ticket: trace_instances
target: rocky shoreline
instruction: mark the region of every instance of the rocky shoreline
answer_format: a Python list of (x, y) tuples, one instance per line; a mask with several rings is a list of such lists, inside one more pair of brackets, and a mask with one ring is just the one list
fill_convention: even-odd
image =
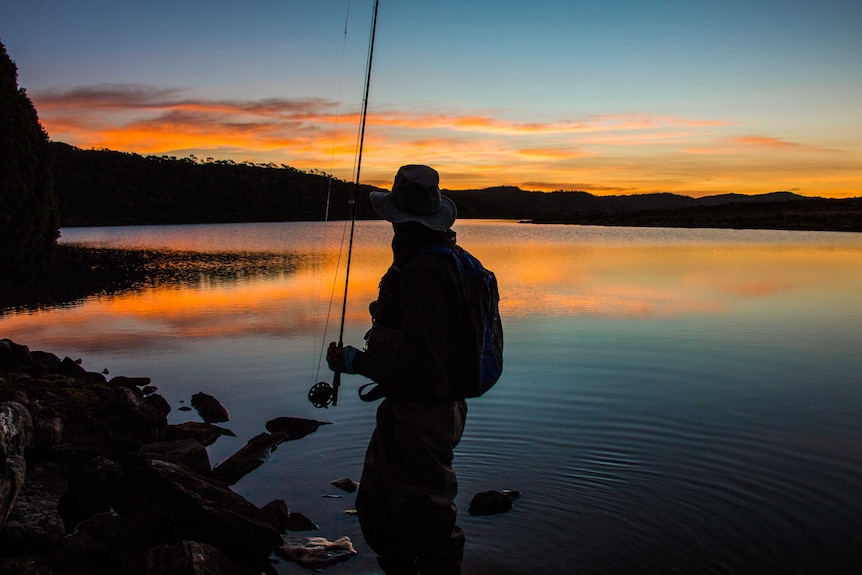
[(274, 573), (273, 563), (283, 558), (317, 570), (356, 554), (348, 537), (333, 541), (287, 534), (318, 529), (311, 520), (291, 511), (281, 499), (258, 507), (229, 489), (240, 478), (266, 461), (276, 445), (312, 434), (323, 422), (284, 416), (267, 422), (267, 432), (254, 437), (238, 453), (212, 468), (205, 447), (233, 432), (216, 424), (230, 419), (226, 409), (214, 398), (200, 392), (191, 401), (203, 421), (172, 425), (166, 420), (171, 407), (146, 378), (112, 377), (88, 371), (78, 362), (3, 339), (0, 343), (0, 572), (9, 575), (99, 574), (166, 575)]

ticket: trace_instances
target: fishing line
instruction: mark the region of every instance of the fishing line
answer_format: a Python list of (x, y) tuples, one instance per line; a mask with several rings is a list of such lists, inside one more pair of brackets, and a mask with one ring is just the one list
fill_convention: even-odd
[[(341, 318), (338, 342), (338, 347), (343, 347), (343, 338), (345, 325), (347, 301), (351, 264), (355, 233), (355, 224), (358, 195), (360, 184), (361, 165), (365, 134), (372, 67), (379, 0), (375, 0), (373, 7), (373, 12), (365, 81), (360, 127), (360, 134), (355, 174), (355, 180), (352, 200), (350, 204), (350, 231), (345, 276)], [(340, 371), (335, 371), (333, 375), (333, 381), (331, 385), (322, 381), (313, 385), (308, 394), (309, 400), (317, 407), (337, 406), (341, 375)]]
[[(334, 158), (338, 144), (338, 132), (344, 72), (344, 66), (348, 33), (348, 27), (350, 12), (350, 0), (347, 0), (342, 45), (340, 68), (334, 121), (333, 126), (329, 173), (323, 221), (329, 222), (334, 166)], [(312, 356), (312, 363), (317, 358), (313, 373), (312, 381), (319, 380), (327, 334), (329, 329), (329, 323), (335, 298), (335, 290), (347, 228), (346, 223), (342, 228), (342, 235), (335, 267), (335, 276), (336, 280), (332, 282), (327, 310), (318, 349)], [(327, 243), (327, 227), (325, 226), (323, 232), (323, 245), (325, 250)], [(321, 274), (319, 284), (318, 293), (322, 292), (323, 277)], [(320, 310), (318, 306), (315, 316), (319, 315)], [(319, 299), (316, 305), (320, 305)]]

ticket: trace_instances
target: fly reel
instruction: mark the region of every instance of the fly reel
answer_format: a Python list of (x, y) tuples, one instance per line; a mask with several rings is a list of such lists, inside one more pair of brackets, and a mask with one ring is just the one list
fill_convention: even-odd
[(321, 381), (312, 386), (308, 393), (308, 399), (316, 408), (328, 408), (330, 404), (335, 405), (335, 392), (333, 387), (327, 382)]
[(333, 373), (333, 384), (323, 381), (321, 381), (313, 385), (309, 391), (308, 396), (309, 401), (317, 408), (328, 408), (329, 405), (336, 406), (338, 399), (338, 390), (340, 386), (341, 375), (338, 371)]

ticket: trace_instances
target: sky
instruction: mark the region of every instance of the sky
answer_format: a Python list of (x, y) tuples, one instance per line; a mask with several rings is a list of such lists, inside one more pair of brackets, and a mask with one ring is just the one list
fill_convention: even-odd
[[(726, 193), (756, 194), (787, 190), (811, 197), (862, 197), (862, 2), (858, 0), (601, 0), (591, 1), (379, 0), (360, 182), (389, 188), (399, 165), (422, 162), (438, 169), (443, 189), (469, 189), (511, 184), (529, 190), (581, 190), (599, 195), (668, 192), (698, 197)], [(284, 0), (187, 2), (107, 0), (0, 0), (0, 39), (19, 68), (19, 85), (26, 89), (50, 138), (86, 149), (104, 148), (142, 154), (282, 164), (354, 181), (374, 0)]]

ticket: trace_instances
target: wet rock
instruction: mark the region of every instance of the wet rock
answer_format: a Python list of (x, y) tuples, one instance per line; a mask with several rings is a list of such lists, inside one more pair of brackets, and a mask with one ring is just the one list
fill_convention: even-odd
[(50, 418), (43, 418), (37, 419), (34, 423), (34, 447), (41, 451), (53, 449), (63, 441), (64, 429), (63, 419), (57, 417)]
[(147, 460), (155, 459), (188, 466), (202, 475), (208, 475), (211, 471), (211, 466), (207, 451), (201, 443), (194, 439), (183, 439), (172, 441), (164, 441), (143, 445), (138, 453)]
[(93, 557), (122, 557), (126, 548), (133, 547), (139, 536), (134, 525), (126, 519), (109, 512), (102, 512), (94, 515), (78, 524), (72, 534), (65, 539), (66, 550), (79, 555)]
[(26, 472), (26, 464), (25, 455), (32, 445), (34, 431), (32, 418), (29, 411), (22, 405), (16, 402), (2, 402), (0, 406), (0, 527), (2, 527), (10, 513), (25, 482)]
[(28, 346), (18, 344), (8, 339), (0, 340), (0, 367), (8, 369), (24, 367), (29, 367), (33, 365), (33, 360)]
[(120, 385), (138, 388), (144, 387), (151, 383), (151, 379), (147, 377), (138, 377), (116, 376), (108, 380), (108, 384), (120, 386)]
[(217, 439), (223, 435), (234, 437), (236, 436), (231, 430), (207, 423), (199, 422), (186, 422), (181, 424), (169, 425), (164, 436), (166, 440), (174, 440), (191, 438), (196, 440), (204, 446), (212, 445)]
[(118, 497), (116, 508), (120, 515), (130, 519), (142, 533), (158, 539), (153, 542), (191, 540), (216, 546), (221, 549), (235, 561), (240, 558), (250, 562), (264, 560), (281, 542), (280, 534), (271, 524), (268, 516), (246, 499), (232, 491), (222, 482), (204, 476), (185, 466), (158, 460), (149, 460), (132, 473)]
[(32, 465), (28, 471), (26, 479), (16, 499), (5, 525), (0, 530), (0, 555), (22, 555), (38, 552), (56, 547), (65, 535), (66, 531), (64, 523), (59, 511), (60, 498), (67, 489), (67, 482), (53, 470), (42, 466)]
[(0, 528), (2, 528), (10, 514), (18, 498), (23, 485), (25, 484), (26, 474), (26, 459), (21, 455), (7, 455), (4, 459), (0, 468)]
[(286, 531), (300, 531), (319, 530), (318, 526), (303, 514), (294, 512), (290, 512), (286, 504), (283, 500), (274, 500), (260, 509), (269, 516), (276, 528), (282, 533)]
[(64, 357), (61, 363), (58, 373), (66, 376), (81, 379), (87, 379), (87, 372), (80, 363), (75, 361), (68, 357)]
[(29, 411), (24, 406), (16, 402), (9, 401), (0, 403), (0, 455), (15, 454), (22, 455), (32, 446), (33, 436), (33, 421)]
[(310, 531), (319, 530), (319, 526), (306, 516), (304, 514), (296, 512), (290, 512), (285, 528), (288, 531), (298, 532), (301, 531)]
[(153, 407), (164, 415), (168, 415), (172, 409), (170, 405), (164, 397), (158, 394), (152, 393), (150, 394), (144, 394), (144, 401), (148, 403)]
[(513, 505), (513, 501), (520, 497), (520, 492), (512, 490), (505, 490), (501, 491), (489, 491), (476, 494), (473, 498), (468, 508), (468, 513), (473, 516), (480, 515), (492, 515), (506, 512), (512, 509)]
[(72, 468), (67, 471), (65, 476), (69, 484), (68, 491), (60, 498), (60, 512), (69, 531), (81, 522), (114, 506), (114, 501), (120, 488), (126, 483), (127, 473), (122, 463), (101, 455), (92, 456), (73, 460)]
[(286, 560), (291, 561), (310, 569), (320, 570), (340, 562), (347, 560), (356, 554), (355, 550), (349, 537), (342, 537), (334, 541), (329, 541), (321, 537), (302, 538), (302, 537), (287, 536), (283, 538), (283, 543), (276, 551), (277, 555)]
[(214, 397), (204, 393), (200, 392), (192, 395), (191, 402), (192, 406), (206, 423), (216, 423), (229, 421), (229, 414), (225, 407)]
[(284, 433), (288, 435), (290, 440), (294, 440), (302, 438), (315, 431), (321, 426), (332, 424), (329, 422), (322, 422), (314, 420), (285, 416), (269, 420), (266, 424), (266, 430), (272, 433)]
[(334, 480), (330, 482), (330, 484), (349, 493), (352, 493), (357, 491), (359, 487), (359, 483), (353, 480), (348, 478), (343, 478), (345, 479)]
[(288, 437), (283, 433), (262, 433), (252, 439), (242, 448), (223, 462), (219, 463), (212, 471), (212, 475), (229, 485), (233, 485), (243, 477), (267, 461), (274, 449)]
[(112, 416), (110, 422), (111, 429), (125, 433), (131, 439), (146, 443), (157, 441), (163, 434), (167, 427), (167, 421), (166, 414), (161, 411), (150, 402), (145, 400), (139, 392), (135, 392), (128, 388), (120, 386), (112, 389), (107, 406)]
[(41, 351), (31, 351), (30, 354), (34, 364), (40, 368), (40, 373), (49, 374), (59, 373), (62, 365), (62, 362), (59, 357), (52, 353)]
[(210, 545), (193, 541), (182, 541), (172, 545), (164, 545), (152, 548), (147, 552), (144, 562), (144, 575), (244, 575), (242, 571), (223, 553), (217, 548)]

